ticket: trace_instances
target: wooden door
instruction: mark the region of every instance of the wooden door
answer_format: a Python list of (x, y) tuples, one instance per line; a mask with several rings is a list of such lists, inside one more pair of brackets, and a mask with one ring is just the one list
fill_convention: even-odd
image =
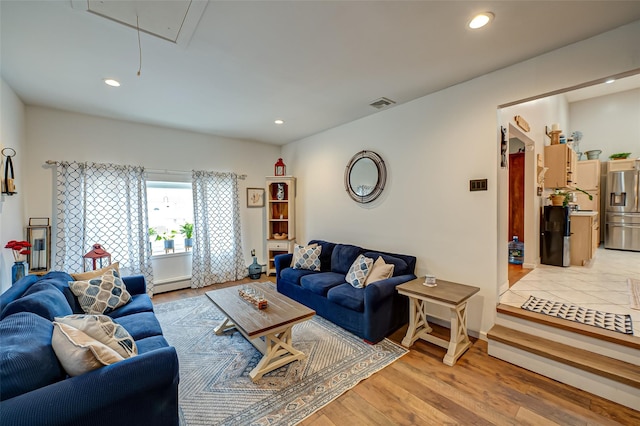
[(524, 189), (525, 153), (509, 154), (509, 232), (508, 237), (510, 241), (510, 238), (517, 235), (520, 241), (524, 241)]

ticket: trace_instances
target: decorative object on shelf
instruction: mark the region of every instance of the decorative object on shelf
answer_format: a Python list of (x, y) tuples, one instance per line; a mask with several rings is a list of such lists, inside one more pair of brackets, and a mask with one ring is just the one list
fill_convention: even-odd
[(260, 207), (264, 207), (265, 204), (264, 197), (265, 190), (262, 188), (247, 188), (247, 207), (251, 208)]
[[(106, 251), (100, 244), (94, 244), (91, 250), (82, 257), (85, 259), (91, 259), (92, 263), (93, 270), (99, 269), (103, 269), (103, 259), (107, 260), (106, 266), (111, 264), (111, 254)], [(83, 261), (83, 268), (86, 272), (86, 262)], [(99, 268), (96, 266), (99, 260)]]
[(551, 139), (550, 145), (555, 145), (560, 143), (560, 135), (563, 131), (559, 129), (559, 125), (557, 123), (552, 125), (550, 132), (549, 129), (546, 125), (545, 127), (545, 131), (546, 135)]
[(284, 184), (278, 184), (277, 187), (277, 191), (276, 198), (279, 200), (284, 200), (285, 198)]
[(599, 155), (603, 152), (600, 150), (590, 150), (585, 152), (586, 155), (588, 160), (592, 160), (599, 159)]
[(273, 233), (273, 238), (277, 240), (282, 240), (287, 239), (287, 234), (285, 233), (275, 233), (274, 235)]
[(619, 153), (611, 154), (609, 157), (610, 159), (615, 160), (626, 159), (632, 154), (628, 152), (624, 153)]
[(243, 285), (237, 290), (241, 298), (250, 303), (257, 308), (261, 310), (268, 308), (268, 301), (265, 299), (264, 294), (258, 291), (251, 286)]
[(32, 246), (31, 252), (27, 258), (27, 263), (29, 264), (31, 272), (41, 272), (48, 271), (50, 267), (51, 235), (51, 228), (49, 224), (49, 218), (30, 218), (27, 228), (27, 240)]
[(277, 176), (285, 176), (286, 174), (286, 166), (283, 161), (280, 157), (276, 163), (275, 162), (274, 169), (274, 175)]
[(571, 146), (576, 153), (578, 157), (578, 160), (581, 160), (583, 154), (580, 150), (580, 142), (584, 134), (580, 131), (575, 131), (571, 133), (571, 138), (573, 141), (571, 145)]
[(262, 267), (259, 263), (258, 265), (257, 259), (255, 256), (255, 249), (251, 249), (251, 255), (253, 258), (253, 262), (248, 268), (249, 273), (249, 277), (252, 279), (259, 279), (261, 275), (262, 271)]
[(346, 166), (344, 182), (346, 191), (353, 200), (359, 203), (368, 203), (373, 201), (381, 195), (386, 183), (386, 167), (384, 162), (378, 154), (372, 151), (363, 150), (352, 157), (350, 161)]
[(12, 250), (12, 254), (14, 258), (14, 264), (12, 267), (12, 285), (27, 274), (28, 266), (26, 263), (26, 257), (31, 253), (30, 249), (32, 245), (29, 241), (22, 241), (10, 240), (4, 247)]
[(6, 157), (4, 175), (2, 182), (2, 194), (12, 195), (16, 194), (14, 170), (13, 166), (12, 157), (15, 157), (16, 151), (12, 148), (4, 148), (1, 152), (2, 156)]
[(520, 115), (516, 115), (514, 118), (514, 120), (518, 126), (519, 127), (526, 132), (529, 132), (530, 130), (530, 126), (528, 122), (521, 116)]
[(187, 222), (180, 226), (180, 233), (184, 235), (185, 237), (184, 243), (185, 249), (185, 251), (190, 251), (193, 246), (193, 237), (192, 239), (193, 231), (193, 224)]

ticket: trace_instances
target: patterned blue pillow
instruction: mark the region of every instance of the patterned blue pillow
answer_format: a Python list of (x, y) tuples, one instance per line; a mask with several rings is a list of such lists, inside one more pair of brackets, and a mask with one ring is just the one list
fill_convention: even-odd
[(373, 259), (366, 257), (362, 254), (358, 256), (349, 269), (346, 276), (346, 281), (356, 288), (363, 288), (366, 279), (372, 269)]
[(315, 244), (311, 246), (306, 246), (297, 245), (294, 247), (293, 260), (293, 269), (304, 269), (314, 271), (320, 271), (321, 267), (320, 257), (322, 246), (316, 245)]
[(69, 286), (78, 299), (83, 311), (88, 314), (107, 314), (119, 307), (124, 305), (130, 301), (131, 297), (119, 275), (115, 270), (111, 269), (99, 278), (94, 278), (87, 281), (75, 281), (69, 282)]

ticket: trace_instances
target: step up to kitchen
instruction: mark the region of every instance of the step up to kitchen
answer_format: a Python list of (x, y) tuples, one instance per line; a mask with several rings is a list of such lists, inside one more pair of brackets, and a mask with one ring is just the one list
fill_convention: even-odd
[(494, 341), (545, 358), (609, 379), (640, 390), (640, 369), (635, 365), (578, 348), (526, 333), (521, 332), (501, 325), (495, 325), (487, 334), (489, 342)]

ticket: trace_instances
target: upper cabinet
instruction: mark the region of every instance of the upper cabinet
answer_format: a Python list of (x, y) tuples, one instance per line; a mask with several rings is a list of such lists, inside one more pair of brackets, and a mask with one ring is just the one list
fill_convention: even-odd
[(600, 174), (601, 166), (599, 160), (587, 160), (577, 162), (577, 169), (576, 186), (584, 190), (592, 190), (599, 189), (600, 181)]
[(548, 169), (544, 178), (544, 184), (545, 188), (576, 188), (577, 162), (577, 155), (572, 148), (565, 144), (557, 144), (555, 145), (545, 146), (544, 154), (545, 154), (544, 164)]

